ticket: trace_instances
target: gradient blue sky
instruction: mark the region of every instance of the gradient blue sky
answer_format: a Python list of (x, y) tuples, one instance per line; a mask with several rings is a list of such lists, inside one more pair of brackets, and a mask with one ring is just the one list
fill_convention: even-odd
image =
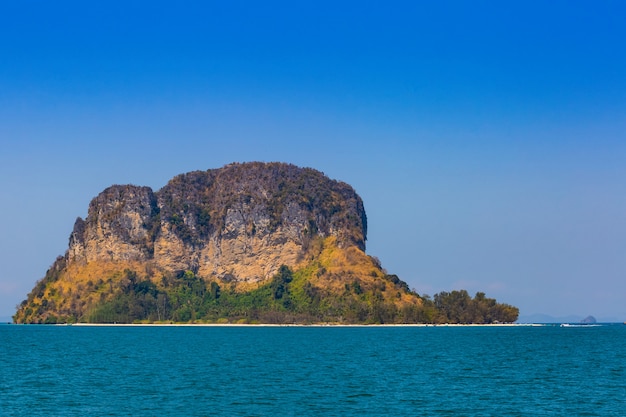
[(619, 1), (559, 1), (331, 2), (318, 0), (297, 2), (24, 1), (0, 2), (0, 317), (8, 317), (58, 255), (64, 254), (76, 216), (85, 217), (89, 201), (108, 185), (129, 183), (160, 188), (177, 173), (220, 167), (234, 161), (282, 161), (315, 168), (352, 185), (364, 200), (369, 222), (368, 251), (422, 294), (457, 289), (479, 291), (520, 308), (522, 315), (540, 313), (626, 320), (626, 3)]

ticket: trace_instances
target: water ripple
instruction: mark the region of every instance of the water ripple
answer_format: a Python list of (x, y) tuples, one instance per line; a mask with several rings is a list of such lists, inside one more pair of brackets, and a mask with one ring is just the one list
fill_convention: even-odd
[(603, 326), (580, 330), (555, 327), (369, 327), (365, 328), (229, 327), (93, 327), (71, 326), (0, 326), (0, 416), (167, 415), (207, 416), (212, 415), (252, 416), (278, 415), (307, 416), (330, 415), (355, 416), (405, 415), (520, 416), (620, 416), (626, 408), (626, 385), (624, 374), (626, 363), (626, 326)]

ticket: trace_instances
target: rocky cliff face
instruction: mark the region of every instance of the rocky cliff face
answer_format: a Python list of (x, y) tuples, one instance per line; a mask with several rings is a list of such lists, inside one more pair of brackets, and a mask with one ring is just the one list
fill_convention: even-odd
[(125, 186), (113, 186), (105, 190), (92, 200), (89, 207), (87, 220), (77, 219), (71, 236), (67, 256), (70, 263), (85, 264), (91, 262), (105, 261), (107, 262), (135, 260), (144, 261), (151, 257), (152, 238), (150, 229), (158, 213), (158, 205), (156, 196), (149, 187)]
[(317, 237), (335, 237), (340, 247), (354, 246), (365, 250), (366, 218), (362, 200), (348, 184), (331, 180), (318, 171), (285, 164), (248, 163), (229, 165), (221, 169), (193, 172), (175, 177), (157, 193), (147, 187), (129, 186), (111, 186), (91, 201), (86, 219), (77, 219), (70, 240), (67, 259), (70, 264), (84, 265), (95, 262), (149, 262), (163, 271), (192, 271), (201, 277), (239, 282), (262, 282), (275, 274), (281, 265), (294, 266), (303, 259), (311, 241)]

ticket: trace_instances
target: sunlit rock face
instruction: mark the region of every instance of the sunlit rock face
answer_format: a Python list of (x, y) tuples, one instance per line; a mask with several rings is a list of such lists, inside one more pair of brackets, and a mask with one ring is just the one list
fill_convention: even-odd
[(151, 246), (149, 225), (158, 213), (156, 196), (150, 188), (129, 185), (121, 186), (117, 185), (107, 188), (90, 202), (87, 220), (77, 219), (70, 240), (68, 251), (68, 261), (78, 263), (84, 263), (100, 261), (113, 261), (144, 260), (150, 257), (149, 249)]
[(150, 263), (156, 268), (173, 272), (190, 270), (202, 277), (239, 282), (258, 282), (271, 278), (281, 265), (295, 266), (306, 253), (309, 243), (316, 237), (336, 237), (339, 247), (355, 246), (364, 251), (366, 234), (366, 216), (361, 199), (349, 185), (330, 179), (319, 171), (281, 163), (247, 163), (229, 165), (219, 169), (192, 172), (175, 177), (161, 190), (154, 192), (148, 187), (128, 185), (109, 187), (91, 201), (86, 220), (78, 218), (71, 236), (66, 260), (70, 264), (85, 265), (96, 262), (131, 262)]

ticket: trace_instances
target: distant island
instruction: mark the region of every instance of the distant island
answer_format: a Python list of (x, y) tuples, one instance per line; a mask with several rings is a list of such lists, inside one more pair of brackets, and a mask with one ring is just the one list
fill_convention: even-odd
[(516, 307), (500, 303), (481, 292), (472, 297), (464, 290), (438, 293), (431, 297), (418, 294), (396, 275), (387, 273), (378, 259), (365, 253), (367, 220), (362, 200), (349, 184), (330, 179), (317, 170), (281, 163), (233, 163), (222, 168), (177, 175), (159, 190), (133, 185), (115, 185), (106, 189), (91, 201), (86, 219), (78, 218), (71, 233), (67, 252), (58, 258), (17, 309), (12, 319), (16, 323), (290, 323), (382, 324), (387, 323), (483, 323), (514, 322), (520, 313)]
[(604, 323), (620, 323), (623, 321), (618, 318), (608, 317), (602, 317), (599, 321), (596, 317), (589, 315), (581, 319), (581, 316), (572, 315), (566, 316), (559, 316), (557, 317), (545, 314), (533, 314), (529, 315), (519, 316), (517, 322), (520, 323), (539, 323), (537, 324), (546, 323), (554, 323), (587, 324), (594, 324), (600, 321)]
[(580, 321), (580, 323), (585, 324), (594, 324), (597, 322), (596, 318), (590, 315)]

